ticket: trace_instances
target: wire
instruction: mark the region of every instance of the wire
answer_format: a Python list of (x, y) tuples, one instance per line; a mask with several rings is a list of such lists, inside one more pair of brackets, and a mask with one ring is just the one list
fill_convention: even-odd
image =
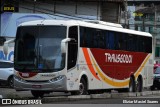
[[(34, 10), (38, 12), (44, 13), (49, 15), (54, 15), (54, 16), (63, 17), (63, 18), (76, 19), (77, 18), (77, 21), (78, 19), (88, 19), (88, 20), (94, 20), (90, 18), (78, 17), (78, 16), (73, 16), (74, 15), (64, 14), (64, 13), (56, 12), (57, 14), (52, 14), (50, 12), (53, 12), (53, 11), (49, 10), (50, 12), (44, 12), (44, 11), (48, 11), (48, 9), (42, 9), (42, 8), (38, 8), (38, 9), (41, 9), (44, 10), (44, 11), (41, 11), (41, 10)], [(19, 6), (20, 8), (23, 8), (23, 9), (33, 10), (33, 9), (24, 6)], [(63, 16), (63, 15), (66, 15), (66, 16)], [(60, 14), (62, 14), (60, 15)], [(59, 15), (58, 15), (59, 14)], [(50, 17), (51, 17), (51, 16)]]

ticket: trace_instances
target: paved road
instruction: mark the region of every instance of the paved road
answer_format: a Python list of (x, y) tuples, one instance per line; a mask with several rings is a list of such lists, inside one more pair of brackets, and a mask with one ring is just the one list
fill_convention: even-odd
[[(5, 87), (0, 87), (0, 95), (2, 95), (4, 99), (5, 98), (9, 97), (13, 98), (11, 97), (22, 98), (27, 98), (25, 97), (29, 98), (33, 98), (33, 97), (30, 91), (17, 91), (13, 89)], [(46, 94), (45, 93), (45, 97), (51, 97), (64, 95), (67, 96), (65, 95), (70, 95), (70, 93), (67, 94), (62, 92), (52, 92), (54, 93)]]
[(153, 105), (149, 104), (43, 104), (41, 105), (19, 105), (5, 106), (3, 107), (159, 107), (159, 104), (151, 104)]
[[(13, 89), (6, 87), (4, 87), (0, 86), (0, 95), (4, 96), (2, 97), (4, 98), (8, 98), (9, 97), (14, 98), (12, 97), (16, 98), (14, 97), (19, 98), (27, 98), (25, 97), (29, 98), (33, 98), (33, 97), (30, 91), (16, 91)], [(46, 97), (50, 97), (63, 96), (67, 96), (71, 94), (69, 93), (58, 92), (54, 92), (52, 93), (43, 95)], [(116, 91), (112, 90), (112, 93), (119, 93)]]
[[(123, 99), (115, 98), (107, 98), (105, 99), (87, 99), (72, 101), (73, 100), (65, 101), (57, 101), (51, 102), (52, 104), (33, 105), (23, 105), (23, 107), (58, 107), (56, 106), (61, 107), (86, 107), (84, 106), (91, 107), (117, 107), (118, 104), (118, 107), (127, 107), (129, 105), (130, 105), (129, 107), (135, 107), (135, 105), (131, 104), (132, 105), (128, 104), (123, 104), (123, 100), (128, 99), (128, 98)], [(11, 89), (3, 87), (3, 89), (1, 86), (0, 91), (0, 95), (6, 96), (11, 95), (9, 96), (16, 95), (21, 97), (25, 97), (32, 98), (32, 96), (30, 92), (31, 91), (27, 91), (17, 92), (13, 89)], [(157, 98), (159, 102), (160, 103), (160, 94), (158, 95), (151, 95), (135, 97), (131, 97), (136, 99), (138, 98), (142, 98), (142, 99), (146, 98), (151, 99), (149, 98)], [(159, 107), (160, 104), (150, 104), (143, 104), (143, 106), (137, 106), (140, 104), (136, 104), (136, 107)], [(48, 97), (52, 97), (62, 95), (68, 95), (65, 93), (55, 93), (54, 91), (54, 93), (47, 95), (44, 96)], [(12, 107), (17, 107), (17, 105), (9, 105), (11, 106), (6, 106), (4, 107), (9, 107), (14, 106)], [(21, 105), (18, 106), (21, 107)], [(155, 100), (157, 99), (153, 99)], [(114, 105), (111, 105), (112, 104)]]

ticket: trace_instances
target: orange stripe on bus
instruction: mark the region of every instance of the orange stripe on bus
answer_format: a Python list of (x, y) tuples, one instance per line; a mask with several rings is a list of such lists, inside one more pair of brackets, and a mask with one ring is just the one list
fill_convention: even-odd
[(98, 76), (97, 76), (95, 71), (92, 65), (89, 55), (87, 48), (82, 48), (84, 54), (88, 67), (93, 75), (96, 79), (100, 80)]

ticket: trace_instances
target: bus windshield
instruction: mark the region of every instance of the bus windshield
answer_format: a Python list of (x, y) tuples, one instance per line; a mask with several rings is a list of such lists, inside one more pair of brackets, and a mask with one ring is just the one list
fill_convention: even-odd
[(34, 71), (43, 72), (53, 72), (58, 71), (63, 69), (65, 64), (65, 56), (61, 54), (61, 42), (65, 37), (66, 39), (66, 27), (64, 26), (23, 26), (18, 28), (16, 37), (15, 46), (15, 51), (14, 68), (19, 71), (22, 72)]

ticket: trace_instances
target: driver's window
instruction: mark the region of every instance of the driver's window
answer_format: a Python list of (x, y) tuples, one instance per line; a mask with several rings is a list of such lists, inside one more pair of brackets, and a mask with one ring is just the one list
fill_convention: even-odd
[(68, 43), (68, 64), (67, 69), (69, 69), (75, 66), (76, 64), (77, 58), (78, 44), (78, 27), (77, 26), (73, 26), (69, 28), (69, 33), (68, 37), (73, 39)]

